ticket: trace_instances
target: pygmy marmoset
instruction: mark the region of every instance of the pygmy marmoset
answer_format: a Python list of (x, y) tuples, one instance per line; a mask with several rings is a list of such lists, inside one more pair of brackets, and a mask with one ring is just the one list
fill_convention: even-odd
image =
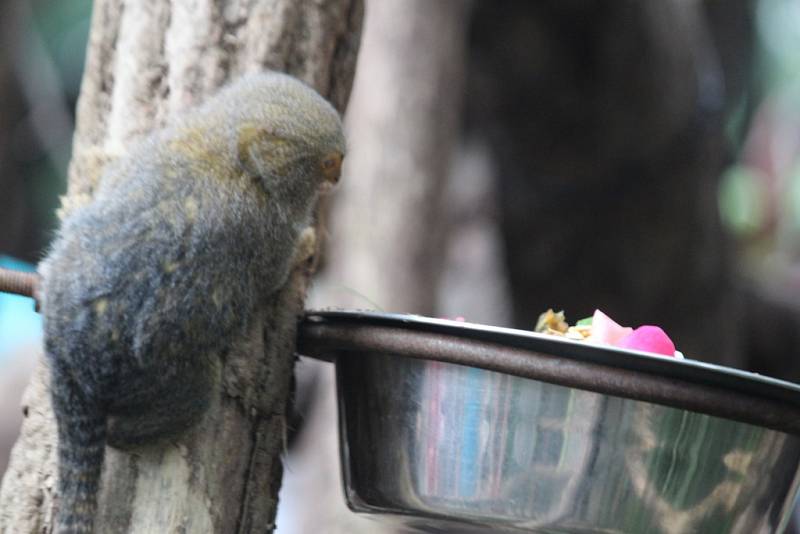
[(267, 297), (286, 282), (302, 232), (308, 227), (319, 191), (338, 180), (345, 144), (340, 119), (334, 108), (308, 86), (285, 74), (263, 73), (244, 77), (197, 108), (134, 145), (128, 154), (105, 168), (92, 201), (66, 216), (49, 253), (40, 268), (46, 351), (51, 369), (53, 406), (58, 426), (59, 500), (56, 533), (92, 533), (105, 446), (130, 447), (177, 434), (201, 418), (209, 402), (220, 355), (245, 329)]

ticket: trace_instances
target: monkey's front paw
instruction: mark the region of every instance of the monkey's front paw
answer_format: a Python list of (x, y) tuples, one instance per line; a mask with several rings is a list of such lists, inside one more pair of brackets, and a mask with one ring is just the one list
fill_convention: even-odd
[(312, 227), (306, 227), (301, 233), (298, 239), (292, 264), (293, 267), (304, 266), (309, 266), (313, 264), (316, 253), (317, 241), (316, 230)]

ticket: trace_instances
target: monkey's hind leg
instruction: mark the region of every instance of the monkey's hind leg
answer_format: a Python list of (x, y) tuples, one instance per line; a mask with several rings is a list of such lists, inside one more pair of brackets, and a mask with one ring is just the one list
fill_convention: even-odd
[(154, 392), (150, 395), (138, 398), (135, 403), (127, 405), (121, 409), (113, 410), (109, 415), (107, 429), (107, 441), (110, 446), (124, 450), (175, 438), (200, 421), (208, 408), (212, 392), (212, 381), (206, 376), (198, 373), (193, 377), (184, 377), (180, 383), (166, 391)]
[(64, 366), (56, 359), (52, 360), (52, 375), (51, 392), (54, 411), (57, 417), (58, 439), (58, 504), (55, 534), (89, 534), (93, 532), (93, 526), (96, 509), (96, 498), (103, 461), (105, 444), (106, 418), (99, 406), (87, 397)]

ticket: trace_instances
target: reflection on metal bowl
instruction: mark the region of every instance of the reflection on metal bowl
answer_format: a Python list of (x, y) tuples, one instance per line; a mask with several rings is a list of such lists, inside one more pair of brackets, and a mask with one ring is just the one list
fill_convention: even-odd
[[(770, 533), (782, 530), (798, 490), (800, 458), (800, 387), (721, 368), (562, 342), (526, 333), (403, 316), (332, 312), (310, 315), (300, 329), (300, 353), (335, 358), (338, 378), (342, 456), (347, 500), (354, 511), (376, 514), (377, 518), (429, 531), (462, 532), (516, 531), (550, 533)], [(462, 359), (485, 368), (455, 364)]]

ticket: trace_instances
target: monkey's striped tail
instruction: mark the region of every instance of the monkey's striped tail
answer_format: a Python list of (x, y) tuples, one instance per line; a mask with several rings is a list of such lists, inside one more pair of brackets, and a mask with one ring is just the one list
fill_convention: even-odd
[(94, 532), (94, 522), (97, 505), (96, 501), (104, 455), (106, 430), (106, 418), (100, 410), (87, 401), (72, 378), (54, 370), (52, 389), (53, 402), (58, 424), (58, 496), (55, 534), (90, 534)]

